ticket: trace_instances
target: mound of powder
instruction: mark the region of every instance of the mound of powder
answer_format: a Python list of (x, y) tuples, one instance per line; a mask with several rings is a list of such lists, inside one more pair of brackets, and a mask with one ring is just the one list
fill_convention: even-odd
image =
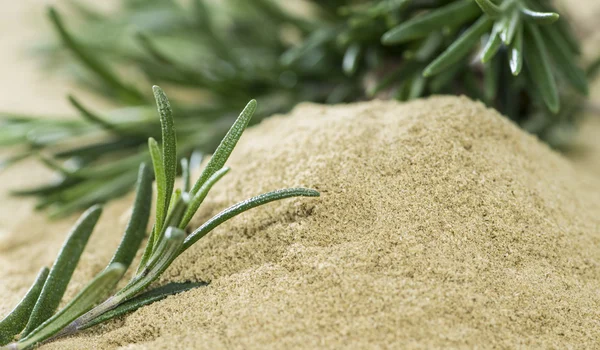
[[(248, 130), (230, 159), (231, 173), (213, 190), (194, 221), (196, 226), (228, 205), (254, 195), (277, 188), (303, 186), (320, 190), (321, 198), (297, 198), (270, 204), (245, 213), (216, 229), (177, 260), (158, 281), (208, 281), (210, 285), (173, 296), (74, 337), (44, 345), (43, 349), (231, 349), (422, 348), (594, 348), (600, 338), (600, 191), (599, 181), (577, 172), (569, 162), (495, 112), (465, 98), (437, 97), (404, 104), (378, 101), (336, 106), (303, 104), (287, 116), (275, 116)], [(104, 266), (122, 233), (112, 227), (100, 227), (94, 242), (107, 241), (111, 244), (91, 244), (76, 277), (82, 282)], [(120, 212), (131, 203), (131, 197), (106, 210)], [(39, 265), (27, 276), (31, 281)]]

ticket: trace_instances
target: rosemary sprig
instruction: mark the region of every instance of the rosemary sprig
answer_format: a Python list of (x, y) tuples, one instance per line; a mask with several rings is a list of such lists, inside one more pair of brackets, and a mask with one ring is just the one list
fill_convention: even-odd
[[(185, 230), (210, 189), (230, 169), (224, 166), (256, 109), (256, 101), (250, 101), (228, 132), (191, 190), (189, 184), (189, 167), (184, 160), (184, 188), (173, 191), (176, 175), (177, 147), (173, 117), (167, 97), (159, 87), (155, 86), (154, 91), (162, 128), (162, 148), (151, 140), (150, 145), (159, 194), (156, 209), (154, 225), (136, 273), (126, 286), (113, 293), (113, 289), (122, 278), (138, 251), (146, 232), (152, 199), (152, 175), (149, 167), (142, 163), (139, 168), (137, 191), (131, 217), (122, 240), (113, 257), (105, 269), (99, 273), (63, 308), (56, 312), (82, 252), (101, 214), (101, 207), (95, 205), (82, 215), (65, 242), (52, 268), (42, 270), (30, 290), (19, 304), (0, 324), (0, 346), (16, 340), (2, 349), (28, 349), (42, 342), (72, 334), (166, 297), (193, 288), (205, 285), (204, 283), (172, 283), (147, 291), (148, 287), (166, 270), (175, 259), (208, 233), (224, 222), (252, 208), (282, 199), (299, 196), (314, 197), (319, 196), (318, 191), (302, 188), (290, 188), (262, 194), (234, 205), (218, 214), (188, 235)], [(191, 160), (191, 164), (198, 164), (197, 160)]]
[[(75, 71), (80, 83), (125, 108), (106, 113), (96, 113), (77, 100), (71, 101), (82, 119), (67, 121), (10, 116), (1, 119), (0, 144), (26, 146), (25, 155), (37, 154), (41, 150), (72, 167), (73, 173), (60, 173), (58, 182), (38, 188), (19, 190), (18, 194), (39, 196), (39, 208), (50, 208), (53, 216), (65, 215), (108, 200), (134, 185), (138, 162), (152, 159), (144, 146), (149, 136), (161, 141), (149, 96), (136, 87), (129, 77), (118, 73), (120, 67), (129, 67), (150, 81), (183, 87), (199, 97), (194, 102), (172, 99), (172, 109), (178, 116), (180, 150), (177, 158), (186, 158), (194, 149), (211, 154), (233, 118), (252, 96), (258, 96), (264, 107), (254, 117), (254, 122), (276, 112), (285, 112), (301, 101), (328, 103), (349, 102), (377, 97), (405, 100), (437, 94), (464, 94), (484, 102), (555, 147), (565, 146), (555, 131), (575, 128), (588, 90), (588, 78), (579, 63), (580, 47), (565, 16), (559, 16), (550, 1), (542, 0), (375, 0), (306, 1), (312, 9), (307, 16), (298, 16), (282, 0), (239, 1), (235, 0), (182, 2), (155, 0), (121, 0), (122, 8), (114, 15), (106, 15), (77, 2), (74, 10), (84, 22), (78, 28), (53, 9), (48, 12), (59, 42), (42, 50), (48, 63)], [(96, 143), (81, 144), (73, 141), (95, 139)], [(106, 173), (101, 180), (93, 177), (98, 172)], [(80, 193), (94, 193), (80, 201)], [(7, 166), (22, 158), (8, 160)]]

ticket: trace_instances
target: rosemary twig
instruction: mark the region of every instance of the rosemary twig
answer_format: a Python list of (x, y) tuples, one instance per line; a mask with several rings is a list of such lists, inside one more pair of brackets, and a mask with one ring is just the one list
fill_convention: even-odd
[[(152, 140), (150, 145), (159, 192), (153, 229), (149, 237), (136, 273), (126, 286), (114, 293), (113, 290), (135, 257), (145, 235), (150, 213), (152, 198), (152, 175), (149, 167), (142, 163), (139, 168), (136, 197), (130, 219), (121, 242), (113, 257), (105, 269), (99, 273), (64, 307), (56, 312), (80, 256), (101, 213), (100, 206), (94, 206), (83, 214), (66, 241), (49, 273), (44, 269), (30, 290), (13, 312), (0, 322), (0, 346), (12, 341), (20, 334), (19, 339), (4, 348), (9, 349), (28, 349), (42, 342), (71, 334), (129, 312), (170, 295), (204, 285), (204, 283), (172, 283), (147, 291), (148, 286), (160, 276), (177, 257), (212, 230), (224, 222), (252, 208), (282, 199), (301, 196), (310, 197), (320, 196), (317, 191), (303, 188), (284, 189), (260, 195), (234, 205), (218, 214), (187, 236), (185, 230), (211, 188), (229, 169), (224, 165), (256, 109), (256, 101), (250, 101), (228, 132), (196, 183), (190, 190), (188, 161), (184, 161), (184, 189), (174, 190), (178, 154), (173, 117), (168, 99), (161, 89), (155, 85), (154, 89), (163, 135), (161, 148)], [(195, 158), (189, 162), (196, 165), (199, 161)]]

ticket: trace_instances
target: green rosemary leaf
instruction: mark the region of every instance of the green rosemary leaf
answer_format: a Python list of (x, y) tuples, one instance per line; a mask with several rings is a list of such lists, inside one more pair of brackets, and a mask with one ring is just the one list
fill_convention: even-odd
[(426, 67), (423, 73), (426, 78), (440, 73), (450, 66), (453, 65), (469, 54), (470, 50), (476, 45), (483, 34), (491, 28), (492, 24), (492, 20), (486, 16), (482, 17), (474, 24), (444, 52), (439, 57)]
[(360, 58), (361, 50), (361, 46), (358, 44), (353, 44), (348, 47), (345, 53), (343, 60), (343, 69), (346, 75), (351, 76), (355, 74), (358, 67), (358, 62)]
[(191, 190), (191, 194), (195, 195), (204, 183), (206, 181), (216, 172), (224, 166), (226, 162), (256, 110), (257, 106), (256, 100), (251, 100), (242, 111), (221, 142), (195, 184)]
[(139, 275), (141, 273), (147, 262), (150, 258), (153, 252), (155, 246), (153, 236), (156, 229), (156, 224), (154, 224), (151, 231), (151, 235), (147, 241), (144, 250), (143, 254), (136, 271), (136, 275)]
[(162, 240), (161, 240), (143, 269), (130, 283), (116, 294), (118, 300), (127, 301), (144, 289), (160, 276), (179, 254), (183, 245), (186, 234), (184, 231), (174, 227), (168, 227)]
[(590, 64), (589, 64), (586, 70), (586, 74), (589, 78), (590, 80), (595, 78), (600, 72), (600, 57), (598, 57)]
[(182, 187), (183, 192), (188, 192), (190, 189), (191, 184), (190, 181), (190, 167), (189, 163), (190, 163), (187, 158), (182, 158), (180, 162), (180, 164), (182, 171), (182, 179), (183, 185), (182, 183), (183, 189)]
[(13, 165), (27, 158), (32, 154), (28, 152), (25, 152), (23, 153), (18, 154), (6, 159), (0, 160), (0, 171)]
[(76, 108), (80, 113), (80, 115), (89, 121), (99, 126), (104, 129), (119, 135), (123, 134), (116, 126), (93, 113), (86, 108), (72, 95), (68, 95), (68, 99), (72, 106)]
[(74, 320), (89, 310), (110, 293), (124, 274), (126, 267), (119, 263), (113, 263), (100, 273), (89, 283), (62, 309), (17, 343), (20, 348), (26, 348), (42, 341), (58, 333), (66, 326)]
[(287, 198), (300, 196), (311, 197), (316, 197), (320, 196), (319, 192), (315, 190), (303, 188), (289, 188), (266, 193), (249, 199), (236, 204), (228, 208), (216, 215), (190, 234), (185, 240), (182, 247), (181, 252), (183, 252), (204, 236), (224, 222), (250, 209), (275, 201)]
[(99, 21), (104, 19), (105, 15), (100, 12), (96, 9), (91, 7), (86, 4), (76, 0), (67, 0), (66, 2), (69, 8), (78, 14), (83, 18), (88, 21)]
[[(162, 230), (163, 224), (167, 214), (167, 205), (166, 207), (167, 200), (166, 198), (171, 194), (167, 192), (167, 181), (165, 173), (165, 167), (163, 161), (163, 156), (158, 144), (154, 138), (149, 138), (148, 142), (149, 152), (150, 153), (154, 169), (154, 174), (156, 182), (157, 190), (156, 219), (155, 226), (156, 230), (153, 234), (155, 235)], [(154, 242), (157, 236), (153, 236), (153, 240)]]
[(495, 25), (491, 34), (482, 53), (481, 58), (482, 63), (487, 63), (495, 56), (502, 45), (502, 41), (500, 37), (500, 31), (498, 25)]
[(34, 282), (26, 294), (16, 307), (3, 319), (0, 322), (0, 347), (8, 343), (19, 333), (25, 328), (35, 304), (41, 292), (48, 275), (49, 269), (44, 266), (39, 273)]
[(380, 92), (387, 88), (392, 84), (396, 82), (401, 82), (407, 79), (414, 74), (415, 71), (419, 71), (423, 68), (423, 64), (415, 61), (409, 60), (395, 69), (395, 70), (386, 75), (379, 83), (367, 91), (368, 97), (373, 97)]
[(184, 283), (170, 283), (166, 285), (152, 289), (137, 296), (94, 319), (90, 322), (81, 326), (78, 330), (86, 329), (106, 321), (134, 311), (143, 306), (148, 305), (161, 300), (169, 296), (181, 293), (191, 289), (208, 285), (205, 283), (199, 282), (195, 283), (189, 282)]
[(131, 187), (135, 184), (136, 178), (136, 173), (127, 172), (117, 177), (107, 180), (97, 179), (91, 182), (83, 182), (75, 186), (63, 191), (60, 195), (60, 201), (65, 203), (58, 205), (49, 212), (49, 217), (53, 219), (63, 217), (71, 214), (91, 205), (103, 203), (109, 200), (126, 194)]
[(269, 19), (277, 24), (290, 24), (294, 26), (298, 29), (304, 32), (309, 32), (310, 24), (286, 11), (281, 8), (278, 1), (266, 0), (254, 0), (253, 5), (260, 11)]
[(203, 27), (201, 29), (207, 30), (212, 27), (212, 18), (209, 11), (207, 6), (203, 0), (193, 0), (192, 3), (193, 11), (198, 20), (198, 24)]
[(95, 144), (75, 147), (54, 153), (54, 157), (59, 158), (82, 157), (90, 157), (92, 158), (99, 157), (111, 152), (121, 152), (126, 148), (139, 145), (140, 141), (129, 136), (125, 138), (110, 140)]
[(169, 65), (174, 65), (173, 61), (157, 49), (155, 45), (151, 39), (146, 35), (142, 33), (137, 33), (136, 38), (141, 45), (143, 49), (147, 51), (153, 58), (162, 63)]
[(538, 29), (535, 25), (527, 24), (527, 31), (525, 37), (525, 43), (528, 48), (525, 60), (527, 67), (533, 78), (539, 88), (539, 93), (548, 108), (551, 112), (556, 114), (560, 109), (560, 101), (555, 79), (550, 63), (547, 49), (543, 39)]
[(502, 10), (490, 0), (475, 0), (481, 9), (483, 11), (489, 16), (492, 18), (496, 18), (502, 15)]
[(410, 80), (403, 80), (398, 83), (396, 90), (394, 94), (394, 99), (398, 101), (407, 101), (410, 90), (410, 88), (409, 84)]
[(452, 82), (456, 79), (460, 79), (460, 75), (465, 68), (465, 63), (459, 64), (450, 67), (441, 73), (430, 79), (429, 87), (432, 93), (441, 94), (441, 93), (450, 91), (452, 86)]
[(572, 53), (567, 43), (557, 33), (558, 29), (554, 26), (545, 26), (540, 29), (542, 36), (547, 44), (546, 47), (554, 64), (554, 66), (573, 87), (583, 95), (588, 95), (589, 92), (588, 81), (585, 71), (578, 66), (576, 57)]
[(312, 52), (325, 43), (337, 37), (338, 35), (338, 31), (332, 28), (323, 28), (312, 33), (306, 41), (301, 45), (290, 49), (282, 54), (280, 58), (280, 63), (284, 66), (291, 66), (300, 61), (304, 57), (308, 56)]
[(187, 210), (190, 203), (190, 197), (188, 193), (182, 193), (179, 189), (175, 192), (174, 201), (172, 207), (169, 212), (165, 225), (167, 227), (176, 227), (178, 226)]
[(418, 98), (422, 96), (425, 89), (427, 79), (425, 78), (421, 75), (416, 75), (411, 81), (408, 99), (414, 99)]
[(443, 42), (443, 37), (442, 33), (436, 31), (429, 34), (425, 40), (424, 39), (422, 43), (419, 48), (415, 51), (414, 55), (414, 59), (421, 62), (428, 61), (432, 59), (434, 54), (439, 51), (439, 49)]
[(24, 196), (35, 195), (46, 196), (51, 195), (66, 189), (73, 185), (74, 185), (80, 182), (75, 179), (69, 179), (63, 178), (55, 182), (44, 185), (28, 188), (15, 190), (11, 190), (10, 194), (14, 196)]
[(126, 228), (125, 233), (110, 263), (120, 263), (127, 269), (133, 260), (145, 236), (151, 209), (152, 197), (152, 174), (147, 165), (142, 163), (139, 170), (137, 190), (136, 196), (132, 211), (132, 215)]
[(521, 22), (521, 13), (516, 9), (511, 12), (510, 16), (505, 17), (505, 20), (502, 21), (502, 29), (500, 32), (500, 36), (505, 45), (510, 45), (513, 40), (517, 30)]
[[(169, 217), (174, 208), (176, 203), (181, 200), (182, 193), (183, 193), (181, 189), (177, 189), (173, 192), (170, 204), (167, 213), (168, 211), (167, 217)], [(164, 225), (167, 227), (170, 225), (166, 224)], [(170, 220), (166, 220), (167, 224), (169, 221)]]
[(91, 166), (83, 167), (74, 171), (72, 175), (78, 178), (95, 179), (103, 178), (104, 179), (116, 176), (132, 170), (139, 166), (139, 164), (149, 162), (151, 159), (148, 153), (144, 152), (141, 152), (136, 154), (112, 161), (109, 163), (96, 166)]
[(193, 169), (199, 168), (204, 159), (204, 155), (201, 151), (197, 150), (196, 150), (191, 153), (189, 164), (190, 170)]
[(453, 2), (447, 5), (431, 11), (423, 15), (415, 17), (387, 31), (381, 38), (382, 44), (387, 45), (401, 44), (416, 39), (425, 37), (434, 31), (437, 31), (444, 27), (454, 27), (463, 24), (476, 17), (480, 14), (480, 10), (477, 4), (471, 0), (463, 0)]
[(557, 33), (563, 41), (567, 43), (573, 52), (577, 55), (581, 55), (581, 46), (579, 41), (577, 37), (576, 37), (570, 24), (565, 18), (561, 17), (557, 22), (553, 24), (558, 29)]
[(511, 72), (513, 76), (518, 76), (522, 70), (523, 62), (523, 27), (524, 26), (520, 25), (517, 31), (515, 38), (510, 47), (509, 57), (509, 61)]
[(191, 200), (188, 208), (180, 222), (178, 226), (181, 229), (185, 229), (191, 220), (212, 187), (230, 170), (227, 166), (219, 170), (212, 175), (201, 187)]
[(68, 178), (73, 176), (73, 171), (69, 169), (66, 168), (53, 159), (46, 156), (42, 154), (39, 154), (38, 157), (42, 163), (48, 167), (50, 169), (54, 170), (63, 175), (63, 176)]
[(123, 98), (129, 101), (139, 103), (145, 100), (142, 94), (132, 87), (128, 86), (121, 82), (117, 76), (79, 44), (77, 42), (67, 31), (58, 13), (54, 8), (50, 7), (48, 13), (50, 19), (63, 42), (71, 51), (76, 56), (88, 67), (112, 88), (119, 92)]
[(62, 248), (55, 262), (50, 271), (47, 279), (26, 326), (23, 335), (27, 335), (41, 324), (51, 317), (58, 306), (62, 298), (82, 253), (93, 230), (101, 214), (102, 210), (101, 206), (93, 206), (83, 214), (74, 226)]
[(169, 208), (170, 196), (173, 191), (175, 179), (177, 175), (177, 144), (172, 110), (168, 99), (163, 90), (157, 86), (153, 86), (153, 90), (157, 105), (160, 118), (162, 137), (162, 154), (165, 177), (165, 191), (166, 195), (164, 199), (165, 203), (163, 208)]
[(498, 73), (497, 66), (499, 60), (495, 60), (484, 64), (484, 96), (486, 103), (491, 104), (497, 96), (498, 86)]
[(537, 24), (543, 25), (547, 24), (551, 24), (559, 20), (560, 17), (559, 14), (552, 12), (539, 12), (531, 10), (527, 8), (523, 7), (521, 11), (525, 16), (525, 18)]

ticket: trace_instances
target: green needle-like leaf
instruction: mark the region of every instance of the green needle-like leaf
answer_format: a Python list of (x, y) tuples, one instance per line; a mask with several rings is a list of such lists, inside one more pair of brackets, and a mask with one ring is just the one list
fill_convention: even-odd
[(18, 342), (18, 348), (26, 348), (46, 339), (56, 334), (75, 319), (89, 310), (96, 304), (108, 295), (116, 285), (123, 275), (126, 269), (125, 266), (119, 263), (110, 264), (110, 265), (100, 273), (85, 287), (75, 296), (73, 300), (56, 314), (33, 331), (26, 337), (22, 339)]
[(90, 111), (85, 107), (72, 95), (68, 95), (68, 99), (72, 106), (76, 108), (80, 113), (82, 117), (91, 122), (98, 125), (102, 128), (118, 135), (124, 134), (118, 129), (118, 127), (107, 121), (98, 116)]
[(91, 322), (80, 326), (77, 330), (82, 330), (134, 311), (143, 306), (148, 305), (172, 295), (178, 294), (191, 289), (207, 285), (206, 283), (200, 282), (194, 283), (188, 282), (186, 283), (170, 283), (161, 287), (156, 288), (143, 293), (121, 304), (117, 307), (107, 312), (96, 318)]
[(500, 37), (498, 26), (494, 26), (494, 28), (489, 38), (483, 51), (481, 59), (483, 63), (489, 62), (496, 54), (502, 45), (502, 41)]
[(421, 97), (425, 89), (426, 79), (421, 75), (416, 75), (411, 81), (408, 99), (415, 99)]
[(423, 75), (427, 78), (440, 73), (449, 67), (455, 64), (465, 57), (478, 42), (482, 35), (492, 27), (492, 20), (487, 17), (482, 17), (474, 24), (444, 52), (435, 60), (425, 68)]
[(546, 47), (554, 64), (554, 66), (573, 87), (583, 95), (588, 95), (589, 91), (588, 83), (588, 79), (584, 70), (577, 65), (577, 60), (566, 41), (557, 34), (558, 30), (555, 26), (545, 26), (540, 29), (545, 43), (547, 43)]
[(520, 26), (517, 32), (514, 40), (510, 47), (509, 60), (510, 67), (512, 72), (513, 76), (518, 76), (522, 70), (523, 62), (523, 26)]
[(124, 195), (135, 183), (136, 176), (135, 172), (133, 173), (126, 172), (120, 176), (111, 179), (103, 180), (99, 179), (93, 182), (85, 182), (81, 184), (63, 192), (61, 197), (68, 202), (59, 206), (55, 209), (51, 210), (49, 214), (50, 218), (59, 218), (76, 212), (81, 209), (97, 203), (102, 203), (113, 198)]
[(0, 160), (0, 172), (6, 168), (11, 166), (25, 159), (31, 155), (32, 154), (28, 152), (24, 152), (24, 153), (17, 154), (9, 158)]
[(153, 254), (146, 265), (136, 277), (124, 288), (115, 295), (118, 300), (125, 301), (130, 299), (144, 289), (163, 273), (178, 255), (181, 250), (186, 235), (185, 231), (179, 229), (174, 227), (168, 227), (163, 238), (159, 243)]
[(30, 317), (31, 313), (40, 294), (49, 272), (48, 268), (44, 267), (39, 273), (36, 279), (28, 291), (19, 303), (5, 318), (0, 321), (0, 346), (7, 344), (18, 334), (24, 329)]
[(539, 93), (549, 110), (553, 113), (557, 113), (560, 109), (560, 103), (558, 91), (550, 63), (550, 59), (543, 39), (538, 29), (535, 25), (527, 24), (527, 31), (525, 37), (526, 41), (527, 53), (525, 56), (527, 67), (531, 74), (539, 89)]
[(559, 14), (551, 12), (539, 12), (530, 10), (526, 8), (522, 8), (521, 11), (525, 16), (525, 18), (537, 24), (544, 25), (553, 23), (559, 20), (560, 17)]
[(54, 8), (50, 7), (48, 11), (49, 17), (65, 45), (70, 49), (73, 54), (93, 72), (112, 88), (121, 93), (125, 99), (134, 102), (144, 102), (144, 97), (135, 89), (122, 83), (118, 77), (84, 48), (68, 33), (58, 13)]
[(442, 44), (444, 39), (442, 33), (438, 32), (433, 32), (425, 38), (422, 42), (420, 46), (414, 53), (414, 59), (421, 62), (431, 60)]
[(496, 68), (498, 64), (498, 59), (488, 63), (484, 65), (484, 96), (486, 103), (491, 104), (495, 100), (497, 96), (498, 86), (498, 81), (499, 77), (498, 71)]
[(162, 137), (162, 155), (165, 177), (165, 191), (166, 195), (164, 199), (165, 203), (163, 208), (169, 208), (170, 196), (173, 190), (175, 179), (177, 175), (177, 143), (172, 110), (168, 99), (163, 90), (157, 86), (153, 86), (153, 90), (157, 105), (160, 118)]
[(190, 197), (188, 193), (182, 193), (179, 189), (175, 192), (174, 197), (176, 199), (169, 212), (165, 225), (167, 227), (177, 227), (181, 221), (185, 214), (190, 204)]
[(571, 23), (564, 18), (560, 18), (557, 22), (552, 25), (558, 29), (557, 33), (562, 40), (567, 43), (573, 52), (577, 55), (581, 55), (581, 45), (578, 39), (574, 33)]
[(209, 162), (192, 189), (191, 193), (196, 194), (202, 185), (216, 172), (223, 167), (236, 145), (256, 110), (257, 106), (256, 100), (251, 100), (246, 106), (227, 133), (212, 156)]
[(499, 7), (489, 0), (475, 0), (479, 6), (486, 14), (492, 18), (496, 18), (502, 15), (502, 11)]
[(50, 169), (54, 170), (68, 178), (72, 176), (73, 175), (73, 171), (64, 167), (62, 164), (60, 164), (55, 160), (44, 155), (40, 154), (39, 157), (40, 161)]
[(350, 76), (354, 75), (358, 67), (358, 63), (360, 56), (361, 50), (361, 46), (358, 44), (354, 44), (349, 46), (346, 51), (344, 56), (343, 63), (343, 69), (346, 75)]
[(501, 23), (502, 28), (500, 32), (500, 36), (505, 45), (510, 45), (513, 40), (517, 30), (521, 22), (521, 16), (519, 11), (515, 9), (510, 15), (505, 18)]
[(149, 152), (152, 160), (157, 190), (156, 217), (155, 230), (153, 233), (153, 240), (155, 243), (157, 232), (161, 232), (167, 213), (168, 206), (166, 206), (167, 201), (166, 197), (170, 197), (170, 193), (167, 193), (167, 181), (165, 173), (165, 167), (163, 161), (162, 153), (155, 139), (149, 138), (148, 142)]
[(145, 236), (151, 209), (152, 199), (152, 173), (146, 164), (141, 163), (138, 176), (136, 196), (132, 211), (132, 214), (120, 244), (111, 261), (109, 264), (120, 263), (127, 269), (133, 260)]
[(102, 210), (101, 206), (93, 206), (82, 215), (69, 235), (49, 273), (48, 277), (32, 312), (31, 316), (23, 333), (24, 337), (28, 334), (53, 315), (62, 298), (83, 251), (94, 228), (101, 214)]
[(274, 201), (281, 200), (286, 198), (302, 196), (309, 197), (316, 197), (320, 196), (319, 192), (315, 190), (303, 188), (289, 188), (266, 193), (249, 199), (236, 204), (224, 210), (206, 222), (187, 237), (181, 250), (183, 252), (204, 236), (224, 222), (248, 210)]
[(600, 57), (598, 57), (587, 66), (586, 70), (586, 74), (590, 80), (595, 79), (598, 74), (600, 71)]
[(444, 27), (454, 27), (463, 24), (476, 17), (480, 14), (480, 10), (476, 3), (472, 0), (463, 0), (453, 2), (447, 5), (431, 11), (423, 15), (415, 17), (389, 30), (382, 36), (381, 41), (384, 45), (402, 44), (412, 40), (425, 37), (434, 31), (439, 30)]
[(230, 170), (227, 166), (218, 171), (213, 174), (202, 186), (198, 192), (193, 197), (185, 214), (180, 222), (178, 226), (181, 229), (185, 229), (191, 220), (212, 187)]
[(180, 162), (180, 164), (182, 171), (182, 177), (183, 189), (182, 187), (183, 192), (188, 192), (190, 189), (191, 184), (190, 179), (191, 172), (190, 171), (190, 163), (187, 158), (182, 158)]

